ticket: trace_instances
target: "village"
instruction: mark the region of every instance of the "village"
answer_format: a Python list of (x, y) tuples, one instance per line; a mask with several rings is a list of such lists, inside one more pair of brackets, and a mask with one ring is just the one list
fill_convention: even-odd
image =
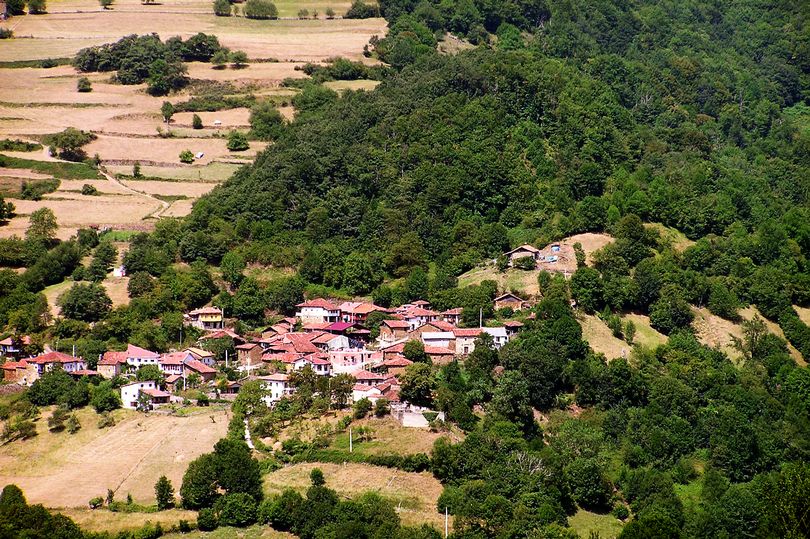
[[(408, 405), (400, 402), (398, 375), (413, 362), (404, 355), (406, 344), (416, 340), (434, 364), (443, 365), (471, 354), (480, 335), (488, 334), (496, 348), (500, 348), (524, 326), (520, 321), (505, 321), (502, 326), (469, 328), (459, 327), (462, 308), (456, 308), (440, 312), (432, 310), (428, 301), (420, 300), (390, 310), (367, 302), (349, 302), (335, 303), (323, 298), (315, 298), (299, 304), (295, 316), (282, 319), (253, 337), (239, 335), (229, 328), (222, 310), (216, 307), (205, 307), (186, 313), (186, 324), (204, 331), (196, 346), (161, 354), (130, 344), (125, 351), (108, 351), (99, 358), (95, 369), (89, 369), (87, 359), (51, 349), (34, 357), (20, 357), (20, 349), (10, 337), (0, 342), (0, 352), (7, 359), (2, 365), (4, 382), (30, 386), (46, 372), (58, 367), (75, 377), (125, 378), (129, 381), (119, 387), (122, 406), (127, 409), (152, 410), (169, 403), (184, 401), (176, 394), (193, 386), (214, 398), (233, 398), (245, 381), (260, 380), (266, 392), (265, 401), (269, 407), (296, 390), (289, 382), (291, 372), (308, 368), (320, 376), (350, 375), (356, 382), (351, 393), (354, 403), (364, 398), (374, 403), (383, 397), (395, 407)], [(233, 340), (236, 356), (217, 362), (214, 353), (206, 350), (206, 342), (224, 338)], [(528, 306), (527, 302), (512, 293), (505, 293), (495, 299), (495, 310), (507, 308), (516, 313)], [(134, 380), (138, 369), (149, 365), (157, 366), (164, 377), (163, 382)], [(386, 316), (379, 325), (379, 338), (371, 339), (365, 324), (370, 314), (377, 312)], [(239, 372), (237, 381), (222, 378), (219, 365)]]

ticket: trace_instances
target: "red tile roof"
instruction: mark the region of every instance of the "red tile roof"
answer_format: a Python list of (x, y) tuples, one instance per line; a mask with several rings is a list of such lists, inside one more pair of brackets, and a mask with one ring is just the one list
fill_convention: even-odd
[(23, 368), (27, 367), (27, 362), (23, 361), (16, 362), (14, 361), (5, 361), (0, 368), (7, 370), (15, 370), (18, 368)]
[(443, 315), (461, 315), (463, 310), (462, 308), (458, 307), (457, 308), (449, 309), (440, 313)]
[(324, 309), (334, 311), (339, 308), (327, 300), (322, 298), (316, 298), (311, 300), (306, 301), (297, 305), (297, 307), (319, 307)]
[(439, 320), (434, 320), (436, 321), (429, 322), (428, 326), (429, 325), (433, 326), (443, 331), (451, 332), (457, 327), (450, 323)]
[(384, 361), (381, 365), (388, 367), (406, 367), (414, 363), (403, 356), (399, 355), (396, 356)]
[(302, 355), (296, 353), (289, 352), (285, 353), (266, 353), (262, 355), (261, 360), (266, 362), (279, 361), (285, 363), (294, 363), (298, 359), (302, 357)]
[(171, 396), (170, 393), (157, 389), (142, 389), (141, 392), (155, 398), (167, 398)]
[(525, 325), (521, 322), (517, 321), (505, 321), (504, 324), (505, 327), (515, 327), (515, 328), (519, 327), (523, 327)]
[(186, 360), (185, 365), (192, 370), (201, 374), (206, 374), (217, 373), (216, 369), (210, 367), (199, 361), (194, 359), (191, 359), (187, 361)]
[(428, 355), (454, 355), (453, 351), (447, 348), (438, 346), (424, 345), (425, 351)]
[(51, 352), (42, 354), (33, 358), (29, 358), (27, 361), (31, 363), (39, 364), (62, 363), (69, 363), (83, 361), (83, 359), (79, 357), (75, 357), (58, 352)]
[(457, 328), (452, 331), (458, 337), (477, 337), (481, 332), (482, 334), (482, 329), (478, 328)]
[(423, 300), (419, 299), (421, 300), (416, 300), (412, 302), (411, 301), (412, 305), (421, 306), (431, 305), (430, 304), (430, 302)]
[(80, 369), (75, 371), (69, 372), (70, 375), (77, 376), (93, 376), (101, 374), (97, 371), (88, 369)]
[(103, 354), (102, 358), (98, 364), (101, 365), (118, 365), (126, 362), (127, 356), (127, 352), (112, 351), (108, 351)]
[(137, 346), (130, 344), (128, 344), (126, 352), (128, 358), (158, 358), (159, 354)]
[(182, 365), (184, 361), (188, 358), (192, 357), (189, 353), (185, 352), (175, 352), (162, 355), (159, 359), (159, 363), (165, 365)]
[(357, 380), (360, 381), (378, 380), (382, 380), (385, 378), (381, 375), (377, 374), (367, 371), (363, 370), (358, 371), (350, 374)]
[(391, 320), (385, 320), (381, 323), (393, 329), (409, 329), (409, 324), (403, 320), (398, 320), (395, 319)]
[(413, 307), (415, 308), (410, 308), (403, 312), (403, 316), (407, 319), (407, 318), (418, 317), (423, 317), (438, 316), (439, 314), (437, 312), (419, 307)]
[(295, 351), (299, 353), (316, 353), (320, 351), (311, 341), (311, 339), (316, 337), (314, 336), (298, 333), (291, 333), (284, 335), (284, 339), (290, 342), (293, 346)]

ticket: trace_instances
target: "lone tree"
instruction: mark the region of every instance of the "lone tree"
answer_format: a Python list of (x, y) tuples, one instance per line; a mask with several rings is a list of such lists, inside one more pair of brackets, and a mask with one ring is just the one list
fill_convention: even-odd
[(87, 93), (92, 91), (92, 86), (90, 80), (86, 77), (80, 77), (77, 82), (77, 91), (81, 93)]
[(244, 7), (244, 14), (246, 18), (253, 19), (278, 19), (278, 10), (274, 3), (268, 0), (247, 0)]
[(58, 228), (58, 224), (54, 212), (49, 208), (41, 208), (32, 212), (29, 218), (29, 226), (26, 231), (26, 238), (32, 240), (48, 242), (52, 241), (55, 237), (56, 232)]
[(164, 101), (161, 107), (161, 114), (164, 120), (167, 125), (169, 124), (173, 116), (175, 111), (173, 105), (168, 101)]
[(243, 51), (233, 51), (230, 55), (230, 60), (232, 67), (236, 69), (240, 69), (246, 66), (248, 62), (248, 58), (247, 54)]
[(194, 154), (189, 150), (185, 150), (180, 153), (179, 158), (182, 163), (191, 164), (194, 160)]
[(202, 120), (199, 115), (195, 114), (194, 114), (192, 118), (192, 125), (193, 129), (198, 130), (203, 128), (203, 124)]
[(163, 510), (171, 508), (174, 504), (174, 489), (170, 480), (163, 474), (158, 480), (155, 485), (155, 490), (156, 502), (158, 510)]
[(212, 56), (211, 61), (215, 69), (224, 69), (229, 60), (230, 53), (228, 49), (223, 48), (218, 51)]

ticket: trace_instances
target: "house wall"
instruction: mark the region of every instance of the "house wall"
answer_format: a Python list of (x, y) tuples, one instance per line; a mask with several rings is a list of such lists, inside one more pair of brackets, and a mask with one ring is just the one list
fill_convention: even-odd
[(150, 380), (130, 384), (120, 387), (122, 405), (124, 408), (131, 409), (135, 409), (137, 406), (137, 402), (139, 394), (142, 389), (157, 389), (154, 381)]

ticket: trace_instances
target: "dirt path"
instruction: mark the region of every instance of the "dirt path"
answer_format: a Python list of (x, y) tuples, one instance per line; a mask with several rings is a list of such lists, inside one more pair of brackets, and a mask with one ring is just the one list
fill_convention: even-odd
[(101, 166), (98, 171), (111, 183), (132, 194), (146, 198), (159, 204), (160, 208), (154, 211), (146, 217), (158, 219), (163, 215), (163, 213), (169, 209), (170, 203), (162, 200), (150, 194), (131, 188), (113, 176), (106, 172), (107, 171)]

